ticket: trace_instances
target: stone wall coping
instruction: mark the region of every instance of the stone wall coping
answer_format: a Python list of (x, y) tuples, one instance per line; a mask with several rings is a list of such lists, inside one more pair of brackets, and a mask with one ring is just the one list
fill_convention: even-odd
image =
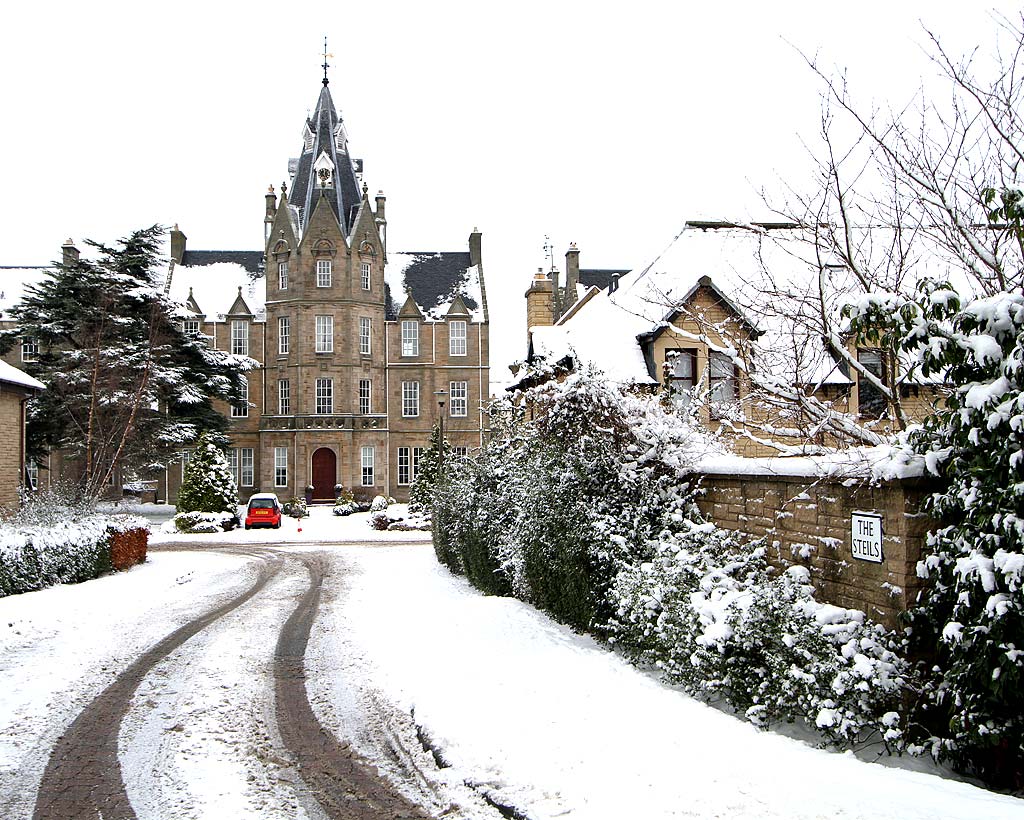
[(823, 455), (805, 456), (746, 457), (726, 454), (709, 455), (698, 461), (691, 469), (691, 473), (735, 478), (754, 477), (788, 477), (813, 480), (824, 479), (835, 482), (866, 483), (925, 478), (926, 474), (924, 457), (910, 455), (897, 448), (882, 445), (868, 448), (853, 448)]

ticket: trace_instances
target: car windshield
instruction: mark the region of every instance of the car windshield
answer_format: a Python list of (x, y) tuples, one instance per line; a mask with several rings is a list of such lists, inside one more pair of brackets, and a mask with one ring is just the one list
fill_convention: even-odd
[(255, 499), (250, 501), (250, 509), (273, 509), (274, 503), (272, 499)]

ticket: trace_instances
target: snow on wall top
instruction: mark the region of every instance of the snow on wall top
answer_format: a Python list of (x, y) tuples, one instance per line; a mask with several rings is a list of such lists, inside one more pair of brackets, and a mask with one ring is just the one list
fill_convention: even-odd
[(240, 286), (242, 296), (251, 313), (260, 321), (265, 317), (265, 287), (262, 279), (254, 281), (241, 264), (226, 262), (218, 262), (213, 264), (199, 266), (177, 265), (173, 269), (169, 291), (170, 298), (183, 304), (188, 301), (190, 290), (193, 298), (208, 321), (222, 321), (238, 296)]
[(874, 482), (922, 477), (927, 474), (925, 457), (890, 445), (850, 448), (825, 455), (748, 458), (740, 456), (716, 454), (697, 463), (692, 472), (709, 475), (762, 477), (827, 478), (843, 481), (870, 481)]
[(0, 382), (11, 384), (30, 389), (41, 390), (46, 388), (43, 383), (10, 364), (0, 359)]
[(457, 296), (461, 296), (474, 322), (486, 322), (480, 267), (472, 265), (469, 252), (413, 252), (397, 253), (389, 252), (385, 273), (385, 280), (389, 290), (388, 319), (394, 319), (410, 293), (427, 319), (442, 321)]

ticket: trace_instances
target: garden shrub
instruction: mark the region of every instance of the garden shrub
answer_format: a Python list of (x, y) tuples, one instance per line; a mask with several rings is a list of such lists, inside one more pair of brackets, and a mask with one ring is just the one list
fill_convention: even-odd
[(237, 515), (229, 512), (214, 513), (194, 511), (194, 512), (179, 513), (174, 518), (175, 527), (180, 532), (191, 534), (213, 534), (232, 530), (237, 524)]
[(654, 400), (620, 393), (592, 371), (584, 369), (559, 382), (548, 382), (492, 409), (492, 440), (472, 457), (439, 464), (436, 435), (428, 458), (433, 470), (417, 484), (416, 495), (433, 516), (435, 550), (439, 561), (488, 594), (513, 594), (571, 626), (609, 640), (637, 662), (657, 666), (667, 679), (702, 697), (724, 699), (759, 727), (800, 718), (840, 745), (876, 732), (890, 748), (903, 748), (906, 719), (901, 707), (910, 687), (909, 666), (899, 657), (900, 640), (858, 612), (817, 603), (803, 567), (778, 574), (768, 563), (760, 544), (746, 544), (701, 518), (687, 474), (691, 464), (714, 447), (714, 442)]
[(23, 508), (0, 525), (0, 596), (36, 590), (61, 583), (75, 583), (95, 578), (113, 569), (111, 540), (121, 534), (148, 529), (145, 520), (137, 517), (97, 513), (87, 500), (77, 498), (73, 493), (58, 488), (33, 494), (27, 498)]
[(141, 563), (145, 562), (148, 544), (148, 529), (140, 527), (129, 529), (117, 529), (110, 532), (110, 550), (111, 564), (115, 570), (124, 570)]
[(182, 483), (178, 493), (176, 508), (177, 513), (220, 513), (227, 512), (237, 516), (237, 488), (223, 449), (226, 440), (222, 437), (204, 433), (198, 440), (195, 450), (185, 470)]

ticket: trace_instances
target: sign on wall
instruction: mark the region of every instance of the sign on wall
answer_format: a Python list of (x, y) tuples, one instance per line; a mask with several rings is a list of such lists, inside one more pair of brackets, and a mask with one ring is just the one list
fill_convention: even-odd
[(883, 562), (882, 543), (882, 516), (876, 513), (860, 512), (852, 512), (852, 556), (856, 559), (878, 563)]

